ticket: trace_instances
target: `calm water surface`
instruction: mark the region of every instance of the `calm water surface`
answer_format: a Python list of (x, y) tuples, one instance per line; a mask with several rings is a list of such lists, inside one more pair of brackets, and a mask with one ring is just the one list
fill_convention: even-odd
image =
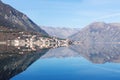
[(27, 70), (22, 73), (18, 75), (11, 79), (14, 80), (36, 80), (34, 79), (39, 80), (82, 80), (80, 79), (85, 80), (119, 80), (120, 78), (120, 64), (111, 63), (101, 64), (94, 64), (81, 57), (75, 57), (77, 58), (72, 57), (70, 58), (65, 58), (57, 59), (59, 58), (44, 59), (40, 59), (30, 66)]
[[(15, 53), (13, 54), (9, 53), (4, 54), (0, 53), (1, 54), (0, 63), (1, 67), (0, 68), (0, 74), (1, 74), (0, 78), (6, 80), (10, 79), (11, 80), (120, 80), (120, 45), (118, 44), (110, 45), (112, 44), (93, 44), (91, 45), (86, 45), (72, 46), (67, 48), (63, 47), (54, 49), (47, 50), (49, 49), (40, 50), (35, 52), (31, 52), (24, 54), (19, 54)], [(5, 53), (4, 50), (2, 51)]]

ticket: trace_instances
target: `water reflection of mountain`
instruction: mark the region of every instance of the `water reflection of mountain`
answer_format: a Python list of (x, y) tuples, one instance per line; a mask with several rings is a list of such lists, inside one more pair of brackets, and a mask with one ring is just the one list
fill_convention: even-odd
[(70, 46), (69, 48), (67, 47), (62, 47), (54, 49), (49, 50), (46, 54), (41, 57), (42, 58), (52, 58), (54, 57), (59, 58), (74, 57), (79, 57), (81, 56), (85, 58), (93, 63), (100, 64), (106, 63), (107, 62), (120, 63), (120, 44), (107, 44), (103, 43), (101, 44), (85, 44)]
[[(4, 48), (2, 51), (4, 52), (0, 52), (0, 80), (8, 80), (12, 77), (27, 69), (32, 63), (38, 59), (48, 51), (48, 49), (44, 49), (42, 50), (31, 52), (33, 51), (29, 51), (22, 54), (19, 54), (19, 52), (14, 53), (16, 52), (14, 52), (16, 48), (13, 47), (9, 48), (5, 48), (6, 46), (2, 48)], [(7, 51), (3, 51), (5, 50), (4, 49), (9, 50)], [(13, 54), (12, 51), (11, 50), (13, 50)]]
[(120, 44), (86, 44), (88, 45), (84, 44), (82, 45), (75, 45), (70, 47), (70, 49), (71, 49), (76, 52), (80, 54), (79, 55), (83, 56), (85, 58), (90, 61), (94, 63), (101, 64), (108, 62), (120, 63)]
[(76, 45), (68, 47), (62, 47), (54, 49), (50, 49), (48, 52), (48, 49), (41, 49), (37, 47), (36, 46), (36, 51), (31, 49), (32, 48), (26, 47), (19, 47), (3, 45), (0, 45), (0, 80), (8, 80), (14, 76), (25, 70), (35, 61), (40, 58), (52, 58), (54, 57), (59, 58), (72, 57), (76, 57), (81, 56), (94, 63), (101, 64), (108, 62), (120, 63), (120, 44), (82, 44), (80, 45)]
[(58, 47), (60, 48), (51, 49), (44, 55), (40, 58), (54, 58), (52, 57), (60, 58), (73, 57), (78, 57), (80, 55), (78, 53), (74, 51), (67, 47)]

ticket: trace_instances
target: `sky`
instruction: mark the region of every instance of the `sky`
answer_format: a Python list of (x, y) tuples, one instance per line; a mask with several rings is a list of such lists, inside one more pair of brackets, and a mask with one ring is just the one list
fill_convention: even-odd
[(10, 5), (20, 11), (24, 13), (38, 25), (43, 26), (61, 27), (79, 28), (86, 27), (84, 26), (88, 25), (93, 22), (105, 22), (107, 23), (120, 22), (120, 0), (1, 0), (5, 3)]

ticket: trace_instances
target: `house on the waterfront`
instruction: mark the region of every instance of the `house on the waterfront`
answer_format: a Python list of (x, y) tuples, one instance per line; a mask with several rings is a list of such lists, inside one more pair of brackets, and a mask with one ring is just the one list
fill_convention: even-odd
[(61, 47), (65, 47), (69, 46), (69, 40), (67, 39), (60, 39), (53, 37), (49, 38), (45, 37), (40, 37), (36, 35), (22, 35), (24, 36), (20, 36), (13, 40), (9, 40), (9, 44), (12, 46), (21, 47), (26, 47), (31, 49), (32, 50), (37, 50), (34, 48), (39, 47), (39, 49), (48, 48), (54, 48)]

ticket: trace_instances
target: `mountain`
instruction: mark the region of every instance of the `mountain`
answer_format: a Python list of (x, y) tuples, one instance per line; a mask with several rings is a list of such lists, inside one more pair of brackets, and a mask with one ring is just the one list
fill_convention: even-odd
[(95, 22), (91, 24), (82, 29), (77, 33), (69, 37), (69, 38), (73, 40), (80, 41), (87, 43), (88, 41), (88, 43), (91, 42), (119, 42), (120, 40), (120, 23), (109, 23), (99, 22)]
[(72, 35), (78, 32), (80, 30), (76, 28), (67, 28), (53, 27), (40, 27), (47, 32), (50, 36), (53, 36), (61, 38), (67, 38)]
[(43, 30), (30, 19), (24, 14), (15, 9), (9, 5), (8, 4), (4, 4), (1, 0), (0, 2), (0, 27), (5, 27), (10, 29), (14, 29), (24, 31), (39, 32), (45, 35), (47, 35), (47, 33)]

